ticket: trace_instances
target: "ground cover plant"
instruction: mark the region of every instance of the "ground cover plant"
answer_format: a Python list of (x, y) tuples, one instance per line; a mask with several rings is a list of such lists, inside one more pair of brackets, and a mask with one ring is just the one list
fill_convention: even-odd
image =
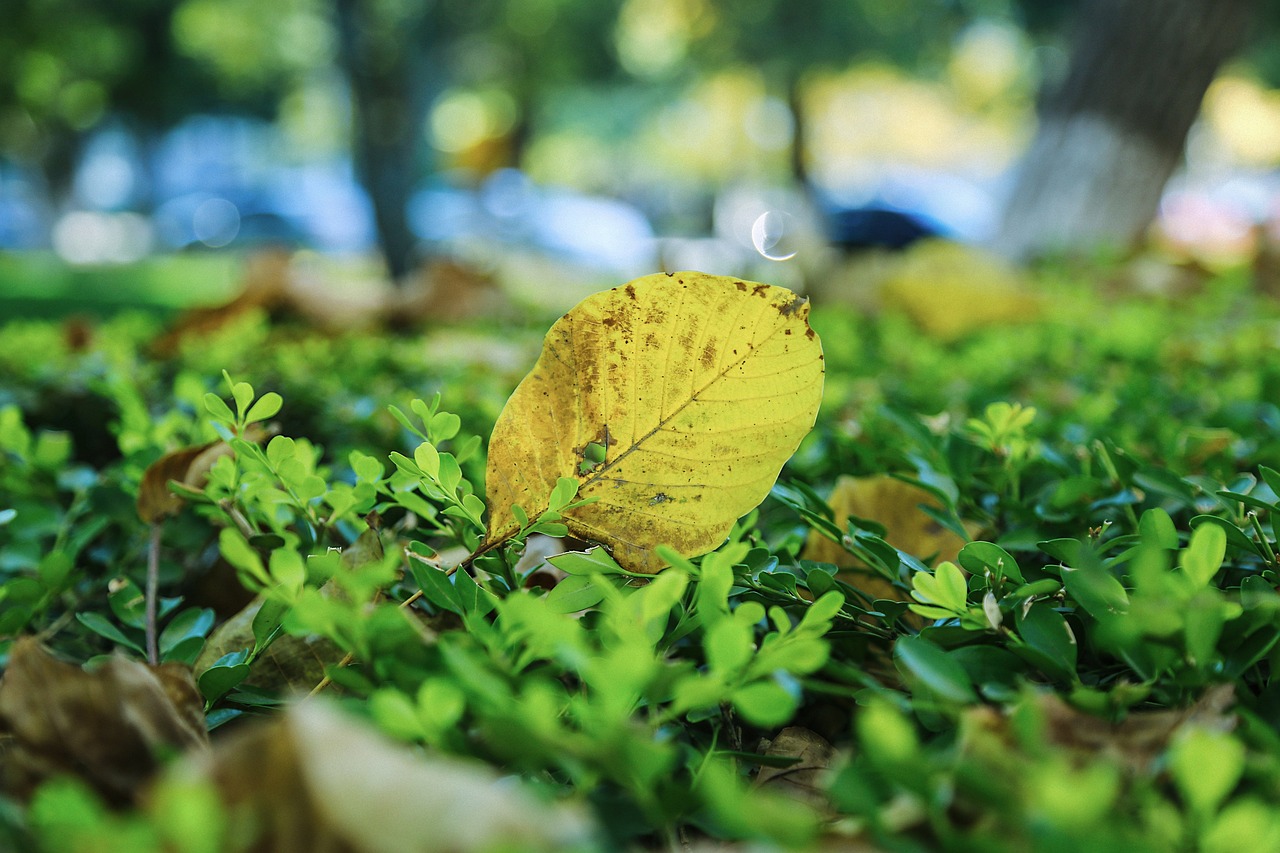
[[(660, 278), (600, 296), (556, 322), (454, 332), (454, 347), (360, 333), (323, 338), (249, 313), (157, 360), (148, 353), (162, 322), (128, 313), (90, 326), (13, 321), (0, 334), (0, 538), (4, 843), (18, 850), (677, 849), (723, 840), (791, 850), (844, 844), (891, 850), (1186, 849), (1280, 849), (1280, 723), (1272, 677), (1280, 634), (1277, 547), (1280, 312), (1239, 274), (1220, 276), (1179, 303), (1100, 292), (1079, 269), (1045, 269), (1018, 322), (957, 323), (965, 302), (950, 301), (945, 335), (913, 311), (854, 312), (746, 281)], [(689, 305), (663, 287), (703, 286)]]

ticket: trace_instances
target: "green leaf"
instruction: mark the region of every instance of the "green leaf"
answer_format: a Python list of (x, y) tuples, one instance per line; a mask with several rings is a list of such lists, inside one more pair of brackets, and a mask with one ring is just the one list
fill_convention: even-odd
[(436, 448), (431, 443), (422, 443), (414, 450), (414, 461), (418, 467), (429, 479), (436, 480), (440, 477), (441, 462), (440, 455)]
[(547, 606), (552, 612), (563, 614), (579, 612), (594, 606), (604, 599), (604, 592), (590, 575), (570, 575), (559, 582), (548, 594), (546, 600)]
[(819, 630), (824, 632), (834, 618), (845, 604), (845, 599), (842, 593), (830, 590), (811, 604), (805, 612), (798, 627), (800, 629), (806, 628)]
[(923, 637), (907, 635), (899, 638), (894, 645), (893, 656), (899, 668), (916, 683), (923, 686), (938, 697), (952, 702), (965, 704), (978, 701), (968, 674), (960, 664), (949, 657), (945, 651)]
[(1195, 529), (1188, 545), (1182, 553), (1182, 568), (1187, 577), (1197, 586), (1207, 586), (1221, 567), (1225, 554), (1227, 536), (1224, 530), (1217, 525), (1205, 524)]
[(239, 382), (232, 385), (232, 395), (235, 401), (238, 413), (243, 415), (252, 402), (254, 397), (254, 389), (248, 382)]
[(206, 393), (203, 399), (206, 410), (217, 419), (229, 424), (235, 423), (236, 418), (234, 414), (221, 397), (212, 393)]
[(594, 573), (609, 575), (626, 574), (625, 570), (601, 547), (595, 546), (584, 552), (569, 551), (548, 558), (547, 562), (570, 575), (584, 575)]
[(1275, 509), (1273, 505), (1261, 499), (1255, 497), (1251, 495), (1224, 490), (1219, 490), (1215, 494), (1220, 497), (1225, 498), (1256, 509), (1269, 511)]
[(924, 604), (933, 604), (957, 614), (965, 611), (967, 607), (967, 585), (963, 574), (957, 566), (950, 562), (943, 562), (931, 574), (918, 572), (912, 575), (912, 597)]
[(1177, 531), (1169, 514), (1157, 506), (1144, 512), (1139, 523), (1139, 532), (1144, 542), (1152, 544), (1165, 549), (1176, 549), (1179, 543)]
[(907, 718), (887, 701), (877, 700), (858, 710), (854, 718), (862, 749), (874, 764), (890, 772), (911, 771), (913, 762), (918, 758), (920, 744), (915, 728)]
[[(212, 703), (223, 696), (246, 679), (250, 672), (250, 667), (247, 663), (239, 662), (232, 663), (216, 663), (199, 676), (198, 683), (201, 692), (207, 702)], [(219, 660), (226, 661), (244, 653), (241, 652), (226, 656)]]
[(1274, 494), (1280, 497), (1280, 472), (1266, 466), (1260, 466), (1259, 470), (1264, 481)]
[(988, 569), (996, 579), (1007, 577), (1020, 584), (1026, 582), (1016, 560), (1003, 548), (993, 543), (982, 541), (976, 541), (967, 543), (957, 555), (958, 563), (972, 574), (981, 577)]
[(433, 442), (438, 443), (450, 440), (458, 434), (462, 422), (458, 415), (447, 412), (438, 412), (427, 421), (427, 432)]
[(748, 723), (765, 728), (775, 728), (790, 721), (798, 706), (797, 699), (781, 685), (771, 679), (752, 683), (735, 691), (732, 696), (732, 702), (735, 708)]
[(208, 608), (199, 609), (189, 608), (176, 615), (159, 635), (158, 647), (161, 657), (167, 657), (169, 652), (180, 643), (191, 638), (204, 638), (212, 628), (215, 622), (215, 612)]
[(458, 592), (444, 572), (415, 560), (409, 560), (410, 570), (426, 599), (437, 607), (454, 613), (463, 617), (466, 611)]
[(1127, 613), (1129, 606), (1129, 597), (1124, 587), (1093, 554), (1088, 554), (1080, 567), (1063, 567), (1061, 573), (1062, 581), (1068, 594), (1088, 613), (1098, 619), (1102, 619)]
[(128, 637), (102, 615), (95, 612), (76, 613), (76, 619), (87, 628), (119, 645), (123, 646), (141, 655), (146, 654), (139, 643)]
[(283, 398), (277, 392), (267, 392), (258, 399), (249, 409), (246, 415), (245, 423), (250, 424), (269, 419), (279, 413), (283, 405)]
[(1083, 543), (1075, 539), (1063, 538), (1038, 542), (1037, 546), (1040, 550), (1064, 564), (1069, 565), (1079, 565), (1083, 560), (1082, 555), (1086, 547)]
[(554, 512), (560, 512), (571, 502), (576, 495), (579, 487), (579, 482), (576, 478), (560, 477), (553, 488), (549, 500), (549, 509)]
[(283, 618), (289, 612), (290, 604), (278, 599), (270, 598), (263, 601), (258, 611), (254, 616), (251, 627), (254, 640), (254, 646), (250, 655), (255, 658), (278, 635)]
[(44, 555), (39, 562), (37, 571), (42, 583), (50, 590), (57, 590), (63, 585), (74, 566), (74, 560), (71, 554), (61, 550), (53, 550)]
[[(1050, 667), (1052, 674), (1065, 678), (1074, 678), (1078, 652), (1076, 643), (1062, 615), (1046, 602), (1037, 602), (1024, 612), (1020, 607), (1015, 612), (1015, 621), (1018, 633), (1028, 648), (1040, 659), (1033, 662)], [(1015, 645), (1014, 652), (1021, 650)]]
[(1246, 754), (1244, 744), (1231, 734), (1192, 724), (1184, 727), (1172, 746), (1169, 756), (1169, 767), (1175, 783), (1192, 810), (1202, 817), (1212, 815), (1226, 797), (1236, 786), (1244, 771)]
[(727, 680), (732, 679), (751, 659), (755, 652), (751, 628), (735, 619), (721, 619), (712, 625), (705, 633), (703, 640), (708, 665), (713, 673)]
[(295, 594), (305, 585), (307, 574), (305, 564), (302, 557), (298, 552), (285, 548), (275, 550), (270, 554), (269, 563), (271, 577), (280, 587), (289, 592)]

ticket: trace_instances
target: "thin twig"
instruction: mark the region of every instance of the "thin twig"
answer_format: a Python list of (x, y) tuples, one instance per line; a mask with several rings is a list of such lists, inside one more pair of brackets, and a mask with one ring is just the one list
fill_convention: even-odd
[(147, 656), (150, 664), (159, 665), (157, 621), (157, 608), (159, 573), (159, 554), (161, 542), (162, 526), (160, 522), (152, 522), (149, 544), (145, 593), (145, 623)]
[[(329, 675), (325, 675), (322, 679), (310, 692), (306, 698), (309, 699), (317, 695), (333, 682)], [(354, 655), (348, 652), (340, 662), (336, 665), (338, 669), (344, 668), (354, 661)]]

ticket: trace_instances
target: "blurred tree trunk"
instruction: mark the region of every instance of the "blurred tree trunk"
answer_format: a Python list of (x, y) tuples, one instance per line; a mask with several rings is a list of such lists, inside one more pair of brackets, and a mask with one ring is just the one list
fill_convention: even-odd
[(1198, 113), (1203, 96), (1220, 66), (1244, 44), (1254, 0), (1084, 0), (1077, 17), (1077, 29), (1065, 79), (1042, 92), (1038, 130), (1021, 166), (994, 248), (1020, 260), (1049, 252), (1128, 246), (1140, 239), (1156, 213), (1163, 188), (1181, 158), (1187, 134)]
[(422, 128), (439, 71), (432, 67), (432, 35), (428, 30), (424, 11), (408, 11), (407, 17), (392, 19), (378, 13), (378, 4), (369, 0), (335, 0), (340, 58), (346, 72), (352, 95), (353, 121), (353, 151), (357, 172), (372, 204), (378, 240), (392, 281), (400, 284), (414, 266), (417, 241), (410, 226), (407, 204), (421, 174)]

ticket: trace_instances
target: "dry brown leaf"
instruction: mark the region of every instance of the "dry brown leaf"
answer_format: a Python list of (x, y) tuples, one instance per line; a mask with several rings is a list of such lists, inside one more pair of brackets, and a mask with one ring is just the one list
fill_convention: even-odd
[(91, 672), (53, 658), (34, 639), (20, 638), (12, 647), (8, 668), (0, 685), (0, 726), (9, 736), (3, 764), (4, 790), (23, 799), (41, 782), (55, 775), (69, 774), (81, 778), (115, 806), (128, 805), (169, 754), (208, 746), (202, 699), (189, 669), (174, 663), (151, 667), (117, 656)]
[(762, 743), (762, 753), (767, 756), (778, 757), (784, 756), (798, 758), (797, 763), (782, 768), (765, 766), (761, 767), (756, 779), (757, 786), (766, 787), (807, 804), (822, 812), (830, 812), (830, 806), (826, 793), (827, 775), (836, 757), (836, 750), (824, 737), (807, 728), (794, 726), (783, 728), (773, 740)]
[[(329, 640), (317, 636), (305, 637), (282, 634), (260, 653), (244, 682), (247, 686), (284, 693), (309, 691), (324, 679), (326, 667), (338, 663), (343, 657), (342, 651)], [(254, 647), (253, 621), (263, 605), (263, 598), (257, 595), (240, 611), (216, 627), (207, 640), (193, 667), (198, 677), (224, 655)]]
[(542, 802), (525, 789), (484, 766), (451, 758), (416, 755), (402, 744), (394, 743), (322, 700), (309, 700), (290, 709), (282, 718), (254, 725), (220, 742), (212, 754), (175, 769), (175, 779), (197, 776), (214, 779), (237, 830), (254, 833), (253, 851), (312, 853), (316, 851), (352, 851), (356, 853), (465, 853), (503, 849), (527, 851), (560, 850), (588, 840), (591, 826), (578, 810)]
[[(1048, 744), (1075, 756), (1082, 764), (1103, 756), (1116, 760), (1120, 767), (1133, 774), (1148, 773), (1182, 727), (1189, 725), (1225, 732), (1235, 728), (1237, 718), (1228, 711), (1235, 703), (1234, 684), (1221, 684), (1210, 689), (1189, 708), (1134, 712), (1114, 723), (1075, 708), (1053, 693), (1040, 694), (1034, 700), (1043, 722), (1043, 733)], [(963, 728), (966, 749), (981, 751), (1004, 760), (1016, 758), (1015, 736), (1010, 730), (1009, 719), (990, 708), (982, 707), (966, 712)]]
[[(833, 510), (835, 524), (843, 530), (850, 515), (879, 522), (887, 528), (886, 540), (896, 548), (920, 558), (936, 555), (937, 560), (954, 561), (966, 541), (942, 526), (921, 509), (921, 505), (938, 508), (938, 500), (923, 489), (887, 475), (866, 477), (840, 476), (827, 502)], [(840, 545), (815, 531), (810, 531), (803, 554), (804, 559), (830, 563), (848, 570), (840, 578), (875, 598), (906, 600), (903, 592), (884, 579), (865, 571), (865, 565)], [(977, 532), (974, 524), (971, 532)]]
[(823, 368), (820, 342), (807, 321), (808, 301), (783, 288), (698, 273), (651, 275), (584, 300), (551, 327), (537, 363), (509, 399), (492, 433), (486, 479), (489, 509), (487, 548), (503, 542), (521, 526), (511, 506), (518, 505), (533, 519), (544, 511), (559, 477), (578, 479), (578, 498), (595, 500), (565, 513), (565, 522), (573, 535), (606, 545), (622, 566), (652, 574), (666, 565), (652, 550), (665, 543), (688, 557), (702, 554), (720, 545), (735, 521), (761, 501), (815, 419), (822, 392)]
[(384, 322), (390, 327), (406, 328), (425, 324), (454, 323), (483, 317), (494, 318), (511, 312), (511, 304), (491, 275), (470, 265), (448, 258), (434, 258), (418, 267), (401, 287), (388, 294), (383, 311)]
[(190, 309), (179, 317), (171, 329), (155, 341), (152, 348), (159, 356), (172, 356), (187, 341), (212, 334), (239, 318), (254, 310), (277, 311), (287, 303), (292, 252), (282, 248), (271, 248), (257, 251), (246, 259), (241, 290), (228, 302), (220, 305)]
[[(171, 491), (168, 484), (172, 481), (186, 484), (194, 463), (208, 451), (223, 442), (213, 442), (202, 445), (182, 448), (165, 454), (146, 468), (140, 483), (136, 504), (138, 515), (144, 523), (153, 524), (168, 516), (177, 514), (185, 503), (184, 499)], [(207, 465), (203, 470), (206, 476), (208, 469)]]

